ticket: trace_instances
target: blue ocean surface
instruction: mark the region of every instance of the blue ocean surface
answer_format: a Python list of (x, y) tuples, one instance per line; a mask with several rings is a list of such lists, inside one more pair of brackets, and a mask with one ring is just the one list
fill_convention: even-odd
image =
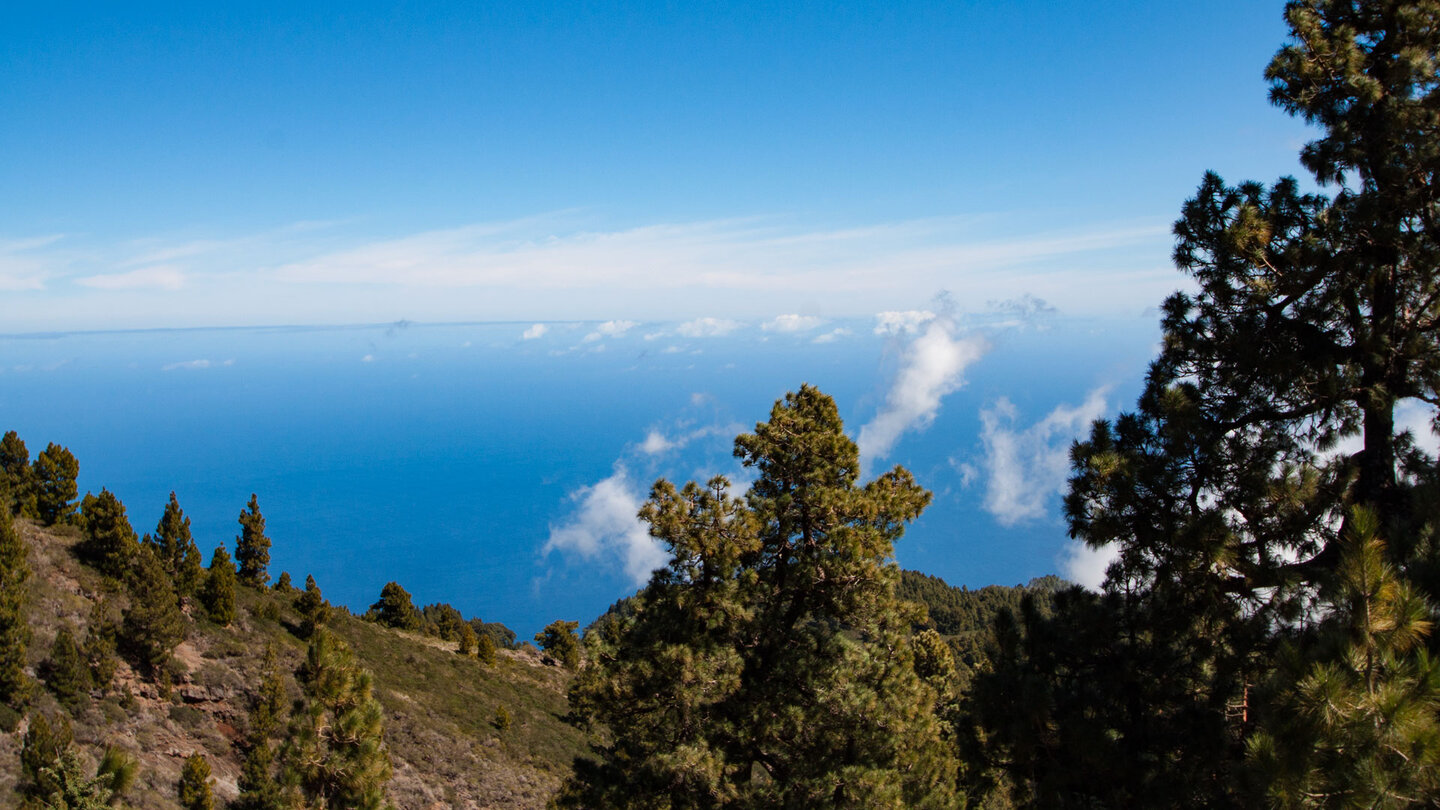
[[(392, 579), (411, 592), (417, 604), (448, 601), (467, 615), (505, 623), (525, 639), (557, 617), (587, 622), (638, 585), (614, 549), (545, 548), (553, 531), (575, 522), (588, 488), (607, 479), (624, 480), (640, 500), (658, 476), (680, 481), (720, 474), (747, 480), (731, 451), (734, 434), (766, 418), (773, 401), (806, 382), (835, 397), (852, 437), (882, 408), (907, 355), (909, 338), (875, 334), (872, 321), (854, 321), (794, 335), (742, 328), (712, 337), (686, 337), (669, 324), (637, 324), (617, 334), (596, 332), (596, 324), (549, 324), (540, 337), (525, 339), (528, 323), (185, 330), (0, 336), (0, 430), (17, 430), (34, 456), (52, 441), (68, 447), (81, 462), (80, 492), (109, 489), (122, 499), (137, 532), (153, 532), (169, 493), (175, 491), (206, 558), (218, 544), (234, 545), (239, 511), (255, 492), (273, 542), (270, 574), (288, 571), (298, 583), (313, 573), (329, 600), (363, 612)], [(929, 420), (906, 431), (878, 467), (903, 463), (936, 497), (896, 548), (899, 564), (973, 587), (1062, 572), (1066, 540), (1057, 491), (1046, 493), (1044, 513), (1003, 521), (987, 506), (985, 415), (1002, 413), (1016, 432), (1098, 392), (1110, 416), (1133, 403), (1159, 334), (1153, 317), (1103, 322), (1056, 317), (1040, 325), (971, 325), (989, 346)], [(1051, 432), (1045, 440), (1061, 448), (1074, 437)]]

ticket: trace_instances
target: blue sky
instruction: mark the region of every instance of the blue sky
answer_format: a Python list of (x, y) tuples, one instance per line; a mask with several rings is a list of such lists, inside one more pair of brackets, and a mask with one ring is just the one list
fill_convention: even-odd
[(0, 286), (6, 331), (291, 323), (695, 317), (855, 316), (920, 304), (944, 288), (966, 308), (1031, 293), (1075, 312), (1133, 314), (1179, 283), (1169, 267), (1169, 223), (1206, 168), (1236, 179), (1294, 173), (1304, 127), (1266, 105), (1262, 69), (1285, 36), (1278, 3), (803, 3), (251, 4), (40, 4), (10, 10), (0, 40)]
[[(243, 496), (257, 489), (279, 534), (299, 538), (286, 565), (313, 571), (359, 609), (377, 588), (324, 546), (362, 534), (374, 577), (403, 573), (407, 588), (527, 627), (563, 615), (586, 618), (634, 588), (660, 553), (633, 516), (654, 474), (686, 479), (734, 469), (728, 442), (801, 381), (820, 382), (836, 397), (870, 470), (901, 462), (937, 493), (935, 504), (900, 547), (900, 562), (976, 586), (1056, 571), (1094, 585), (1106, 559), (1068, 544), (1058, 510), (1071, 440), (1133, 400), (1158, 337), (1156, 306), (1186, 280), (1171, 267), (1171, 223), (1208, 169), (1234, 181), (1302, 174), (1296, 157), (1308, 130), (1267, 103), (1263, 69), (1287, 35), (1280, 2), (951, 2), (781, 3), (70, 4), (7, 7), (0, 49), (0, 420), (38, 448), (51, 439), (82, 449), (84, 488), (114, 487), (139, 511), (177, 487), (212, 543), (226, 539)], [(445, 519), (449, 539), (477, 556), (444, 571), (397, 507), (383, 532), (363, 518), (401, 468), (438, 471), (402, 495)], [(368, 329), (84, 335), (88, 330), (381, 323)], [(190, 432), (165, 454), (144, 455), (175, 426)], [(468, 327), (387, 328), (397, 322), (491, 324), (472, 336)], [(370, 441), (391, 456), (347, 451)]]

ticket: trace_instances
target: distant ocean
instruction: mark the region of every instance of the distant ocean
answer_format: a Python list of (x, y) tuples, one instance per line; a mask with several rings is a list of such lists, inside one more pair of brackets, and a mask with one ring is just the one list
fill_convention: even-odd
[[(636, 588), (621, 559), (607, 546), (588, 557), (569, 549), (544, 550), (552, 531), (575, 522), (586, 488), (619, 475), (641, 499), (655, 478), (744, 477), (730, 453), (734, 432), (766, 418), (773, 401), (808, 381), (834, 397), (852, 435), (880, 409), (905, 355), (906, 339), (873, 334), (873, 321), (851, 321), (797, 333), (773, 333), (750, 327), (711, 337), (686, 337), (669, 324), (640, 324), (600, 333), (596, 324), (549, 324), (538, 337), (524, 338), (530, 323), (227, 329), (0, 336), (0, 430), (17, 430), (35, 456), (50, 440), (69, 447), (81, 462), (80, 492), (109, 488), (121, 498), (138, 533), (153, 532), (169, 492), (174, 489), (205, 555), (238, 534), (237, 515), (254, 491), (274, 542), (270, 572), (315, 576), (328, 598), (362, 612), (392, 579), (411, 591), (417, 604), (449, 601), (468, 616), (504, 622), (526, 639), (553, 618), (587, 621)], [(1066, 540), (1055, 491), (1044, 497), (1044, 510), (1008, 524), (987, 508), (986, 418), (1020, 434), (1058, 408), (1102, 395), (1108, 416), (1133, 403), (1159, 334), (1154, 317), (1106, 323), (1054, 317), (1037, 326), (972, 325), (986, 334), (990, 350), (964, 373), (965, 385), (944, 398), (930, 425), (904, 434), (883, 464), (904, 463), (936, 497), (897, 548), (897, 561), (960, 585), (1013, 584), (1061, 570)], [(1033, 466), (1037, 446), (1064, 447), (1072, 437), (1040, 425), (1016, 457)]]

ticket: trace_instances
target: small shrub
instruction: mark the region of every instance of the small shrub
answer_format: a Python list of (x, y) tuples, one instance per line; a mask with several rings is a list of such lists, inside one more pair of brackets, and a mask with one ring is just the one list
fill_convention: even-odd
[(502, 732), (510, 728), (512, 724), (512, 719), (510, 714), (504, 706), (500, 706), (496, 709), (493, 721), (494, 728)]

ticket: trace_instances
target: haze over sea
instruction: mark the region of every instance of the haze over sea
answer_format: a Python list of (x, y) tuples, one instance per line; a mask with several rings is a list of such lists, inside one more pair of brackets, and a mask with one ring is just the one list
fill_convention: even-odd
[[(937, 319), (876, 335), (877, 321), (750, 324), (615, 323), (392, 325), (76, 333), (0, 338), (0, 424), (18, 431), (35, 454), (50, 440), (69, 446), (81, 462), (80, 491), (110, 488), (126, 505), (137, 532), (153, 531), (169, 491), (175, 490), (204, 552), (235, 539), (238, 512), (256, 492), (273, 542), (271, 573), (313, 574), (331, 600), (363, 612), (388, 580), (400, 581), (420, 604), (443, 601), (529, 636), (553, 618), (590, 619), (640, 584), (656, 553), (632, 516), (657, 476), (679, 482), (722, 474), (742, 483), (748, 478), (730, 452), (734, 436), (765, 418), (774, 400), (807, 381), (835, 397), (853, 437), (908, 383), (910, 396), (951, 393), (907, 416), (911, 428), (863, 476), (900, 462), (936, 495), (933, 504), (897, 547), (898, 562), (962, 585), (1011, 584), (1049, 573), (1073, 574), (1056, 506), (1069, 442), (1089, 421), (1134, 398), (1157, 330), (1154, 318), (1104, 322), (1031, 313), (1029, 318), (975, 318), (966, 326)], [(915, 347), (926, 335), (941, 351), (922, 358)]]

